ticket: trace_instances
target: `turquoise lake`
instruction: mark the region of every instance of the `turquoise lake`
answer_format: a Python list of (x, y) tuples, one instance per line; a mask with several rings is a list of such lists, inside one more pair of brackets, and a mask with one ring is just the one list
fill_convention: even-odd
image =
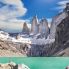
[(46, 57), (42, 58), (38, 57), (39, 58), (35, 57), (37, 58), (33, 57), (34, 58), (30, 57), (29, 58), (17, 57), (12, 58), (8, 57), (4, 57), (2, 58), (1, 56), (0, 61), (0, 63), (7, 63), (11, 61), (16, 62), (14, 63), (20, 64), (24, 63), (25, 64), (29, 67), (31, 68), (29, 69), (65, 69), (67, 65), (68, 67), (69, 63), (69, 58), (67, 57), (60, 57), (62, 58), (56, 57), (50, 57), (46, 58), (48, 57), (44, 58)]

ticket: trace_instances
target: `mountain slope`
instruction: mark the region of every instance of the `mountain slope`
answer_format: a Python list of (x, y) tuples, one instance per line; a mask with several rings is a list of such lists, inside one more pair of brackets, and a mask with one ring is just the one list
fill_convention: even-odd
[(15, 43), (9, 41), (8, 43), (8, 41), (4, 41), (0, 40), (0, 56), (5, 57), (11, 57), (9, 56), (14, 57), (18, 56), (17, 57), (19, 56), (26, 57), (27, 56), (27, 52), (28, 48), (27, 45), (21, 43), (17, 43), (13, 42)]

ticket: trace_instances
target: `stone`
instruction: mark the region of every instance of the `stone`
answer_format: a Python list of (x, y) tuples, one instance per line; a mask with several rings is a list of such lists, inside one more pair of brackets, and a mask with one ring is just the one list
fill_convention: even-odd
[(67, 66), (66, 69), (69, 69), (69, 66)]
[(13, 62), (9, 62), (11, 63), (1, 64), (0, 65), (0, 69), (30, 69), (27, 65), (23, 64), (16, 64)]

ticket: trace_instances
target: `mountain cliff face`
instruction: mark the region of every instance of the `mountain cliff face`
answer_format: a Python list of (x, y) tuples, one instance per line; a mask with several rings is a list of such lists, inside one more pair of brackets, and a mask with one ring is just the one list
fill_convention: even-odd
[(36, 15), (34, 18), (33, 16), (31, 28), (31, 33), (36, 34), (38, 33), (38, 20)]
[(50, 39), (55, 39), (55, 36), (57, 25), (59, 25), (63, 19), (64, 19), (68, 16), (66, 12), (63, 12), (54, 17), (51, 24), (50, 33)]
[(37, 37), (43, 38), (47, 38), (47, 37), (49, 33), (49, 29), (47, 20), (44, 18), (39, 22), (37, 17), (35, 17), (37, 16), (33, 17), (31, 28), (31, 33), (33, 33), (35, 35), (39, 34), (41, 35)]
[(67, 17), (63, 19), (60, 23), (61, 24), (58, 24), (56, 28), (55, 39), (55, 46), (57, 47), (56, 50), (57, 48), (57, 53), (55, 55), (61, 56), (59, 55), (63, 56), (67, 56), (65, 55), (69, 56), (68, 51), (69, 53), (68, 48), (69, 50), (69, 3), (66, 8), (64, 10), (65, 14), (66, 12)]
[(63, 12), (60, 13), (52, 19), (52, 21), (50, 31), (50, 36), (51, 40), (53, 38), (55, 38), (56, 30), (57, 27), (61, 22), (63, 20), (68, 16), (69, 16), (69, 2), (68, 4), (67, 2), (66, 7), (63, 11)]
[(49, 30), (48, 23), (46, 19), (42, 19), (40, 22), (39, 29), (39, 34), (40, 32), (42, 36), (43, 34), (46, 39), (49, 33)]
[[(69, 16), (67, 17), (63, 20), (62, 21), (57, 27), (56, 32), (55, 42), (55, 46), (56, 46), (60, 47), (57, 49), (61, 50), (62, 49), (63, 50), (69, 47)], [(68, 54), (68, 56), (69, 56), (69, 55)]]

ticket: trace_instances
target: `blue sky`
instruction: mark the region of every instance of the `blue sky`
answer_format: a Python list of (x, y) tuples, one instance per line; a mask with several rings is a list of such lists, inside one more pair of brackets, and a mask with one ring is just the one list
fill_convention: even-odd
[(24, 5), (27, 9), (27, 13), (25, 14), (26, 15), (21, 18), (27, 19), (32, 17), (36, 15), (37, 15), (40, 20), (42, 17), (48, 18), (52, 18), (52, 17), (57, 15), (60, 10), (61, 9), (57, 9), (55, 8), (60, 6), (57, 4), (57, 3), (63, 0), (22, 0), (24, 4)]
[[(61, 11), (62, 11), (65, 6), (66, 3), (69, 2), (69, 0), (0, 0), (0, 29), (4, 29), (5, 31), (12, 32), (16, 32), (14, 31), (19, 32), (22, 30), (23, 24), (25, 21), (29, 22), (32, 18), (33, 16), (37, 15), (39, 19), (43, 18), (43, 17), (49, 20), (50, 21), (51, 20), (53, 16), (55, 16)], [(29, 26), (30, 28), (30, 25)]]

